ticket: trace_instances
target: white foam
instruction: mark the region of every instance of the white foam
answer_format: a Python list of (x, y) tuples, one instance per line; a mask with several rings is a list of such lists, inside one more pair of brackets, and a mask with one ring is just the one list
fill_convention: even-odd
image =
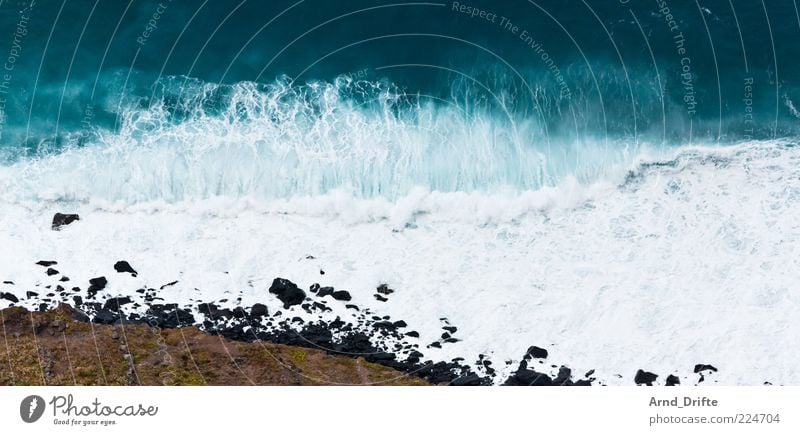
[[(578, 373), (591, 369), (606, 383), (629, 383), (639, 367), (665, 376), (675, 370), (690, 383), (694, 364), (709, 363), (721, 369), (714, 379), (724, 384), (799, 383), (800, 376), (793, 344), (800, 340), (800, 322), (796, 321), (800, 300), (800, 151), (777, 143), (750, 143), (724, 149), (683, 148), (668, 165), (640, 165), (627, 183), (600, 183), (585, 187), (569, 180), (556, 187), (521, 193), (497, 194), (429, 192), (420, 188), (397, 200), (357, 198), (340, 191), (322, 195), (268, 201), (260, 198), (215, 198), (193, 202), (126, 203), (95, 200), (75, 203), (12, 200), (3, 204), (0, 216), (0, 279), (15, 281), (14, 292), (48, 280), (35, 261), (56, 259), (59, 269), (85, 288), (87, 279), (104, 274), (111, 279), (107, 295), (130, 293), (143, 284), (155, 288), (177, 279), (179, 284), (161, 291), (167, 301), (216, 300), (241, 295), (244, 305), (266, 301), (273, 312), (281, 304), (266, 290), (275, 276), (289, 279), (305, 288), (315, 282), (351, 291), (354, 303), (406, 322), (420, 332), (423, 345), (440, 337), (443, 316), (459, 329), (455, 336), (464, 341), (422, 351), (431, 359), (467, 358), (467, 364), (486, 352), (501, 370), (505, 360), (518, 361), (530, 344), (549, 349), (549, 362), (568, 365)], [(56, 212), (80, 212), (82, 220), (57, 233), (49, 229), (50, 217)], [(141, 273), (138, 280), (113, 273), (113, 263), (125, 258)], [(397, 290), (386, 304), (376, 301), (372, 295), (381, 282)]]

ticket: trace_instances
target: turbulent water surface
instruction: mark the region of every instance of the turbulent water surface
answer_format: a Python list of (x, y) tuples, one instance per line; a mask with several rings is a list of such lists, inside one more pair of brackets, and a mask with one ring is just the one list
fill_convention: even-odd
[[(54, 258), (75, 284), (113, 273), (113, 263), (123, 258), (136, 266), (139, 277), (114, 276), (101, 298), (135, 294), (136, 288), (161, 288), (162, 298), (197, 310), (196, 302), (265, 303), (275, 312), (283, 305), (266, 291), (275, 277), (287, 278), (305, 289), (315, 283), (348, 289), (359, 306), (405, 321), (420, 333), (419, 345), (426, 357), (437, 361), (490, 355), (501, 374), (510, 375), (530, 344), (548, 347), (550, 360), (582, 372), (594, 369), (602, 383), (629, 383), (639, 368), (696, 382), (693, 365), (706, 362), (721, 369), (710, 378), (723, 384), (799, 383), (800, 377), (790, 345), (800, 339), (795, 313), (800, 306), (800, 150), (798, 146), (798, 14), (793, 2), (541, 1), (423, 3), (294, 1), (256, 2), (96, 2), (87, 0), (58, 4), (8, 0), (0, 4), (7, 45), (0, 47), (6, 75), (0, 77), (0, 280), (26, 304), (38, 308), (39, 298), (23, 298), (24, 291), (55, 284), (34, 262)], [(80, 222), (52, 232), (49, 223), (56, 212), (79, 213)], [(426, 348), (441, 337), (443, 322), (458, 326), (457, 341)], [(372, 295), (381, 283), (396, 289), (387, 303)], [(323, 315), (329, 320), (354, 316), (343, 305)], [(309, 317), (294, 306), (283, 315)]]

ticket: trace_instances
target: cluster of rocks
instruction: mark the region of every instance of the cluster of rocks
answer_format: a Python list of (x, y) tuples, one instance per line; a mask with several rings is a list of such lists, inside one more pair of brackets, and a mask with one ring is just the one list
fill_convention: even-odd
[[(330, 353), (364, 358), (368, 361), (421, 377), (435, 384), (464, 385), (490, 385), (498, 383), (511, 386), (582, 386), (594, 384), (593, 369), (578, 379), (567, 366), (548, 363), (548, 350), (532, 345), (523, 356), (516, 370), (505, 380), (497, 380), (498, 372), (487, 355), (481, 354), (471, 366), (462, 357), (448, 361), (434, 361), (426, 358), (420, 347), (418, 331), (410, 330), (406, 321), (375, 315), (370, 308), (355, 304), (350, 292), (316, 284), (311, 285), (306, 292), (288, 279), (275, 278), (267, 291), (281, 302), (284, 313), (279, 310), (271, 313), (266, 304), (256, 303), (249, 307), (241, 306), (241, 297), (232, 305), (225, 299), (213, 302), (198, 301), (194, 306), (168, 303), (160, 296), (165, 288), (179, 284), (174, 281), (155, 288), (139, 288), (134, 294), (123, 296), (104, 295), (110, 280), (102, 275), (89, 280), (85, 292), (79, 287), (64, 287), (71, 279), (56, 269), (58, 262), (51, 260), (43, 260), (35, 263), (43, 268), (46, 276), (58, 282), (25, 292), (25, 303), (44, 311), (64, 302), (70, 302), (71, 316), (76, 320), (106, 324), (145, 323), (153, 327), (172, 328), (194, 325), (209, 333), (240, 341), (265, 341), (294, 346), (322, 349)], [(457, 326), (451, 324), (447, 318), (441, 318), (442, 330), (439, 339), (428, 344), (425, 348), (437, 348), (460, 341)], [(80, 219), (79, 215), (55, 214), (52, 229), (57, 230)], [(633, 378), (637, 385), (654, 385), (659, 376), (640, 369)], [(374, 299), (386, 304), (395, 290), (382, 283), (375, 290)], [(128, 261), (120, 260), (112, 266), (117, 273), (137, 277), (138, 273)], [(694, 368), (700, 382), (718, 369), (706, 364), (699, 364)], [(0, 297), (13, 305), (20, 303), (20, 297), (11, 292), (1, 291)], [(330, 304), (341, 304), (353, 316), (329, 318), (344, 311)], [(678, 385), (681, 381), (676, 375), (668, 375), (665, 385)], [(299, 317), (298, 309), (312, 316)], [(12, 281), (3, 281), (4, 286), (15, 286)]]

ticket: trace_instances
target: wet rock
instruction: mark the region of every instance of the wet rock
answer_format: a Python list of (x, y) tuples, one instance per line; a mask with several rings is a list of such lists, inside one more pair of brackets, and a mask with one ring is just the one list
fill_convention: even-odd
[(341, 301), (350, 301), (352, 298), (349, 292), (344, 290), (339, 290), (341, 291), (335, 291), (330, 295), (335, 299)]
[(703, 371), (707, 371), (716, 372), (718, 371), (718, 369), (712, 365), (706, 364), (696, 364), (694, 368), (694, 373), (699, 373)]
[(0, 298), (7, 300), (14, 303), (18, 303), (19, 299), (13, 294), (8, 292), (0, 292)]
[(325, 286), (327, 287), (322, 287), (318, 288), (317, 295), (317, 296), (322, 297), (332, 295), (334, 291), (334, 287)]
[(528, 349), (524, 357), (526, 359), (546, 359), (548, 356), (548, 351), (542, 348), (536, 346), (532, 346), (528, 348)]
[(56, 213), (53, 218), (52, 223), (52, 227), (51, 225), (52, 230), (60, 230), (64, 226), (68, 225), (76, 221), (80, 220), (79, 214), (68, 214)]
[(119, 297), (111, 298), (105, 301), (103, 308), (105, 310), (109, 310), (113, 312), (119, 312), (121, 307), (124, 305), (132, 303), (131, 297)]
[(276, 278), (269, 289), (269, 292), (276, 295), (280, 301), (284, 303), (284, 308), (288, 309), (290, 307), (302, 303), (306, 296), (304, 291), (298, 288), (295, 284), (288, 280), (280, 278)]
[(677, 376), (673, 375), (668, 375), (666, 379), (666, 386), (675, 386), (680, 385), (680, 380)]
[(386, 284), (381, 284), (381, 285), (377, 287), (376, 291), (380, 294), (387, 295), (394, 293), (394, 290), (389, 288)]
[(148, 319), (148, 323), (154, 324), (162, 328), (175, 328), (186, 325), (194, 324), (195, 320), (191, 313), (187, 310), (183, 309), (177, 307), (177, 304), (152, 304), (146, 312), (146, 316)]
[(258, 319), (268, 315), (268, 310), (266, 305), (257, 303), (251, 307), (250, 314), (251, 318)]
[(114, 266), (115, 271), (119, 273), (130, 273), (134, 278), (138, 275), (137, 273), (127, 261), (118, 261)]
[(459, 377), (450, 382), (450, 385), (455, 386), (479, 386), (483, 384), (482, 378), (476, 374), (473, 373), (468, 375)]
[(87, 291), (90, 298), (93, 298), (97, 292), (103, 290), (107, 285), (107, 279), (104, 277), (98, 277), (89, 280), (90, 285)]
[(652, 386), (655, 381), (658, 377), (656, 374), (639, 369), (635, 376), (634, 381), (638, 386), (643, 384), (648, 386)]
[(511, 386), (553, 386), (553, 380), (548, 375), (525, 368), (521, 366), (514, 374), (507, 379), (504, 385)]
[(109, 310), (104, 309), (100, 309), (95, 313), (94, 322), (102, 324), (114, 324), (120, 317), (115, 313)]
[(553, 385), (570, 385), (571, 371), (568, 367), (561, 366), (555, 379), (553, 379)]

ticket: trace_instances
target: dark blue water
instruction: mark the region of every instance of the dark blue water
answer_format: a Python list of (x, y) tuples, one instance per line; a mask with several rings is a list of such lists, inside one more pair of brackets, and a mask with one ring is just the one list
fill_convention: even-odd
[[(593, 138), (656, 143), (732, 142), (795, 135), (798, 127), (800, 28), (797, 6), (790, 0), (759, 1), (525, 0), (415, 3), (367, 0), (331, 1), (104, 0), (36, 1), (6, 0), (0, 6), (2, 22), (0, 94), (3, 112), (1, 144), (6, 159), (57, 152), (65, 147), (80, 147), (94, 141), (98, 131), (118, 131), (125, 113), (163, 104), (169, 114), (167, 122), (180, 123), (201, 106), (205, 114), (237, 114), (226, 85), (250, 81), (261, 87), (293, 86), (302, 94), (307, 83), (333, 83), (338, 76), (368, 83), (373, 91), (362, 93), (351, 85), (341, 96), (362, 105), (381, 98), (374, 86), (385, 86), (398, 101), (387, 110), (399, 112), (422, 104), (458, 108), (469, 121), (473, 113), (494, 113), (515, 123), (536, 122), (539, 134), (568, 143)], [(203, 85), (220, 83), (213, 91)]]

